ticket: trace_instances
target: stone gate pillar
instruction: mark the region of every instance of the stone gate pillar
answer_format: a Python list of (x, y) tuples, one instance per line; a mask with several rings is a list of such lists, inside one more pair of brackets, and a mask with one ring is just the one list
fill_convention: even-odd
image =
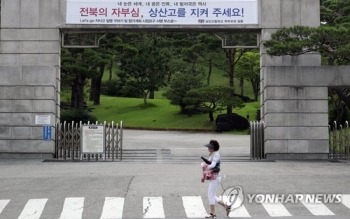
[(60, 0), (2, 0), (1, 21), (0, 72), (0, 157), (52, 157), (54, 150), (54, 140), (44, 141), (42, 139), (43, 125), (41, 121), (34, 121), (41, 116), (50, 120), (46, 126), (52, 126), (52, 134), (54, 138), (54, 127), (56, 119), (59, 115), (59, 107), (58, 109), (60, 86), (60, 35), (59, 31), (60, 21)]
[[(328, 159), (328, 104), (327, 100), (328, 94), (327, 89), (324, 85), (320, 86), (315, 85), (311, 86), (295, 84), (290, 83), (291, 78), (299, 76), (297, 71), (284, 72), (278, 73), (275, 68), (269, 68), (269, 66), (321, 66), (321, 58), (319, 54), (307, 54), (296, 57), (287, 56), (275, 57), (271, 57), (266, 54), (266, 50), (262, 44), (260, 51), (261, 57), (261, 116), (265, 123), (265, 151), (267, 159)], [(262, 30), (261, 35), (261, 42), (270, 39), (272, 34), (278, 29), (284, 27), (289, 27), (297, 25), (316, 27), (320, 25), (320, 0), (266, 0), (261, 2), (260, 21)], [(279, 71), (284, 71), (282, 67)]]

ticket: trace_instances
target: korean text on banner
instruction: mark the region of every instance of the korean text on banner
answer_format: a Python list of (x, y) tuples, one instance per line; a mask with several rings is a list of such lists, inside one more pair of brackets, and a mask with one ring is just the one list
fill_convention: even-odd
[(67, 0), (66, 24), (99, 24), (112, 25), (110, 24), (127, 25), (133, 24), (140, 25), (235, 25), (258, 24), (258, 0), (226, 0), (188, 1), (180, 0), (154, 1), (128, 1), (104, 0), (100, 1), (96, 0)]

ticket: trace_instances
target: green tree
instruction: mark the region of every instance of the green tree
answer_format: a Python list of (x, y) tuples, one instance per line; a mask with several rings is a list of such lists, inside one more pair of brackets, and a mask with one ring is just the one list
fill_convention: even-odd
[[(114, 34), (110, 34), (103, 38), (100, 42), (100, 47), (96, 49), (95, 48), (96, 53), (100, 58), (99, 57), (98, 70), (98, 74), (91, 78), (90, 95), (90, 96), (89, 100), (94, 102), (94, 105), (99, 105), (100, 103), (101, 84), (103, 75), (104, 75), (106, 65), (110, 65), (115, 57), (118, 53), (118, 47), (120, 47), (121, 41), (119, 37)], [(110, 66), (110, 71), (112, 71), (112, 66)]]
[(126, 48), (124, 53), (121, 57), (121, 63), (120, 70), (122, 71), (118, 76), (125, 79), (129, 84), (134, 84), (138, 88), (139, 92), (143, 94), (144, 103), (147, 104), (147, 96), (151, 91), (155, 91), (165, 85), (165, 76), (169, 69), (168, 62), (169, 64), (169, 58), (166, 53), (166, 51), (154, 45), (154, 40), (150, 41), (147, 39), (134, 47)]
[(202, 49), (203, 53), (200, 54), (204, 63), (205, 61), (208, 65), (208, 71), (206, 79), (206, 84), (210, 86), (210, 82), (213, 66), (214, 68), (213, 62), (217, 59), (221, 57), (222, 57), (222, 48), (221, 40), (219, 39), (215, 36), (213, 34), (203, 33), (198, 36), (198, 39), (200, 43), (201, 41)]
[(164, 93), (163, 92), (163, 96), (170, 100), (171, 105), (176, 105), (180, 107), (181, 113), (185, 114), (189, 112), (187, 108), (188, 104), (184, 101), (188, 92), (193, 89), (200, 88), (202, 85), (203, 76), (204, 75), (200, 74), (195, 75), (191, 74), (192, 69), (188, 69), (187, 71), (181, 72), (176, 72), (173, 76), (170, 85), (170, 89)]
[[(216, 59), (213, 63), (214, 66), (223, 71), (227, 73), (229, 80), (229, 86), (233, 88), (235, 87), (234, 83), (235, 73), (235, 69), (236, 65), (244, 54), (245, 53), (251, 49), (235, 47), (233, 46), (238, 45), (244, 45), (248, 42), (256, 42), (256, 35), (254, 34), (237, 34), (225, 33), (222, 37), (226, 39), (230, 39), (230, 45), (227, 45), (227, 47), (222, 49), (224, 54), (225, 59)], [(227, 108), (227, 112), (228, 114), (232, 113), (233, 107), (233, 106), (228, 105)], [(235, 92), (231, 92), (231, 94), (230, 94), (232, 98), (235, 96)]]
[(84, 103), (84, 87), (87, 83), (87, 79), (94, 77), (98, 73), (97, 68), (100, 60), (101, 60), (94, 50), (90, 49), (62, 49), (61, 62), (62, 60), (61, 71), (61, 82), (63, 86), (66, 85), (70, 86), (71, 90), (71, 108), (76, 109), (83, 109), (85, 104)]
[[(254, 100), (257, 101), (258, 99), (259, 92), (260, 88), (260, 56), (258, 52), (248, 52), (243, 55), (243, 56), (240, 61), (240, 62), (237, 63), (237, 67), (236, 76), (243, 79), (243, 80), (247, 80), (250, 82), (253, 89), (254, 96)], [(243, 82), (241, 88), (241, 90), (243, 86)], [(241, 92), (241, 95), (243, 95), (243, 92)]]
[(207, 112), (209, 115), (209, 120), (214, 122), (214, 112), (224, 110), (228, 107), (226, 106), (231, 105), (235, 108), (241, 108), (244, 106), (243, 102), (240, 98), (236, 96), (232, 98), (229, 94), (233, 91), (231, 87), (223, 86), (204, 86), (197, 89), (193, 89), (188, 91), (184, 99), (184, 103), (188, 105), (192, 105), (196, 109), (202, 112)]

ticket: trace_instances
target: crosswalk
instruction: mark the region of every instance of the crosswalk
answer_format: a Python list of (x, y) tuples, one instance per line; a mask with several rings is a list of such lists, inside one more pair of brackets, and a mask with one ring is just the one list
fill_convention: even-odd
[[(208, 207), (206, 203), (206, 197), (198, 196), (182, 196), (180, 205), (185, 213), (184, 218), (203, 218), (207, 213)], [(60, 214), (56, 217), (52, 216), (51, 218), (68, 219), (82, 219), (83, 217), (84, 208), (86, 197), (68, 197), (64, 199), (63, 206), (55, 206), (60, 209)], [(127, 212), (125, 212), (125, 206), (127, 197), (105, 197), (103, 204), (102, 212), (100, 212), (98, 217), (101, 219), (116, 219), (123, 218)], [(143, 197), (142, 206), (142, 218), (166, 218), (167, 216), (166, 208), (164, 206), (164, 197)], [(25, 219), (37, 219), (41, 218), (49, 199), (45, 198), (39, 199), (29, 199), (20, 211), (22, 212), (15, 213), (12, 215), (20, 215), (12, 218)], [(285, 205), (281, 203), (260, 203), (261, 207), (264, 209), (265, 213), (272, 217), (279, 217), (284, 216), (288, 217), (295, 216), (303, 216), (301, 215), (293, 215)], [(323, 216), (327, 216), (338, 215), (326, 206), (327, 204), (318, 203), (312, 204), (301, 201), (302, 206), (311, 214), (308, 215)], [(229, 217), (232, 218), (254, 218), (246, 208), (251, 203), (243, 203), (245, 204), (230, 212)], [(350, 213), (350, 194), (344, 194), (342, 197), (342, 203), (337, 204), (342, 206), (342, 208), (346, 209), (346, 213)], [(9, 199), (0, 200), (0, 219), (2, 214), (11, 203), (13, 201)]]

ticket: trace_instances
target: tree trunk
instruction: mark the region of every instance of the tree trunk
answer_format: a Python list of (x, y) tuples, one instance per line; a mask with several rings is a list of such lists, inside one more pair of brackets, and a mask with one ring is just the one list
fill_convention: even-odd
[(207, 79), (207, 84), (209, 87), (210, 83), (210, 80), (212, 72), (212, 59), (209, 59), (209, 67)]
[(93, 101), (94, 99), (95, 94), (96, 90), (96, 76), (91, 78), (90, 89), (89, 101)]
[(244, 93), (244, 79), (242, 76), (240, 79), (240, 95), (242, 95), (243, 97)]
[(254, 97), (254, 101), (257, 101), (258, 100), (259, 90), (259, 85), (260, 81), (256, 80), (258, 81), (251, 80), (252, 87), (253, 89)]
[(150, 90), (149, 93), (149, 99), (154, 99), (155, 93), (155, 91), (154, 90)]
[(210, 121), (214, 121), (214, 116), (212, 111), (209, 112), (209, 117)]
[(84, 109), (84, 104), (85, 106), (84, 99), (84, 95), (85, 77), (80, 77), (82, 76), (77, 75), (71, 88), (72, 88), (71, 99), (71, 108), (74, 109)]
[(101, 84), (102, 78), (104, 74), (105, 66), (105, 64), (100, 64), (100, 69), (99, 74), (94, 78), (96, 79), (95, 84), (94, 102), (94, 105), (99, 105), (100, 103)]
[(147, 92), (143, 92), (143, 94), (144, 104), (147, 105)]
[[(226, 54), (229, 60), (230, 67), (229, 78), (229, 83), (230, 87), (234, 88), (234, 74), (235, 56), (235, 52), (236, 52), (234, 48), (230, 48)], [(232, 104), (229, 104), (227, 107), (227, 114), (232, 114), (232, 110), (233, 110)], [(232, 90), (231, 95), (231, 97), (234, 97), (234, 93)]]
[(348, 97), (349, 89), (335, 88), (336, 89), (331, 89), (336, 92), (336, 93), (339, 97), (345, 104), (348, 108), (349, 110), (350, 108), (350, 97)]
[(109, 82), (112, 78), (113, 74), (113, 59), (110, 60), (109, 73), (109, 80), (108, 78)]

